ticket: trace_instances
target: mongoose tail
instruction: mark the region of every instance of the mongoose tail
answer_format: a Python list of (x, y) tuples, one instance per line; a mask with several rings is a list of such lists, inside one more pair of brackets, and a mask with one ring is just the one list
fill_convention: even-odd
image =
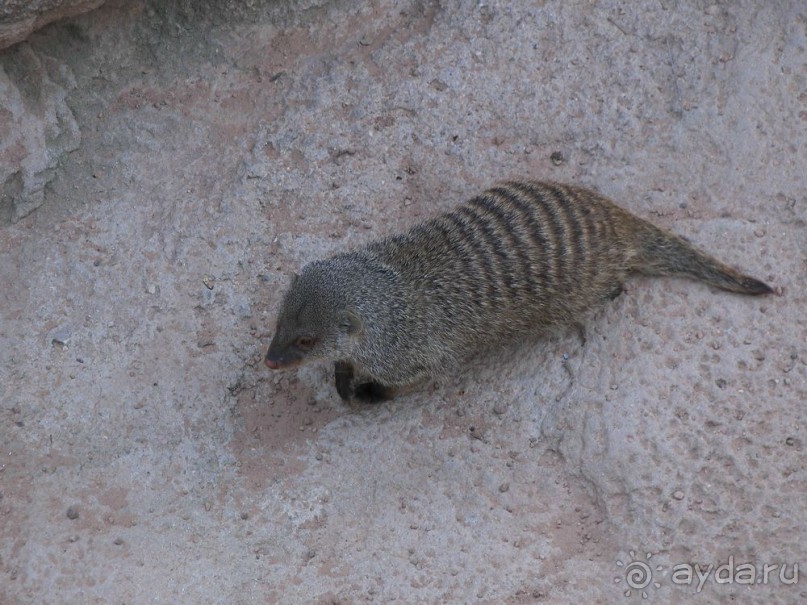
[(772, 293), (772, 288), (762, 281), (737, 271), (695, 247), (682, 238), (643, 221), (644, 225), (638, 234), (639, 244), (639, 253), (635, 260), (632, 268), (635, 272), (651, 276), (686, 276), (703, 281), (718, 288), (737, 293), (751, 295), (760, 295)]

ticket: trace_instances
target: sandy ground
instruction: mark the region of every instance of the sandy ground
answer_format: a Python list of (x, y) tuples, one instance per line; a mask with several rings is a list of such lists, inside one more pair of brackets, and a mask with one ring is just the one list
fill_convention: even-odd
[[(788, 603), (807, 601), (807, 483), (804, 403), (807, 397), (807, 6), (802, 2), (467, 2), (315, 1), (259, 3), (113, 1), (93, 13), (47, 27), (0, 55), (1, 136), (33, 142), (27, 152), (37, 166), (15, 182), (19, 191), (44, 191), (43, 205), (16, 222), (10, 205), (0, 230), (0, 602), (4, 605), (60, 603), (317, 603)], [(776, 286), (777, 295), (754, 299), (722, 293), (691, 281), (635, 279), (621, 297), (589, 319), (584, 342), (574, 330), (478, 359), (464, 372), (392, 402), (356, 411), (340, 404), (327, 365), (271, 375), (261, 363), (288, 274), (308, 261), (397, 230), (455, 204), (498, 179), (516, 176), (556, 179), (590, 186)], [(685, 572), (696, 564), (711, 573), (703, 582)]]

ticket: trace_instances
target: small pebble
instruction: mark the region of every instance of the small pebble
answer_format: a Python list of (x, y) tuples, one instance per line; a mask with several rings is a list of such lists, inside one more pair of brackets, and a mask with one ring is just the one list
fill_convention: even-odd
[(241, 520), (246, 520), (249, 518), (249, 514), (246, 512), (242, 512), (240, 515)]
[(124, 544), (124, 540), (120, 537), (117, 537), (112, 543), (119, 546)]
[(795, 443), (795, 439), (792, 437), (787, 437), (785, 441), (786, 445), (791, 446), (793, 446)]
[(506, 413), (507, 409), (505, 405), (501, 403), (496, 403), (493, 408), (493, 412), (498, 415), (502, 415)]
[(676, 490), (673, 494), (673, 498), (679, 501), (683, 499), (685, 494), (682, 490)]
[(244, 319), (252, 317), (252, 313), (251, 308), (249, 304), (246, 300), (241, 300), (236, 303), (235, 309), (237, 316)]
[(79, 516), (78, 506), (72, 505), (70, 506), (69, 506), (66, 512), (66, 515), (68, 519), (73, 520), (77, 519)]
[(51, 344), (56, 344), (64, 346), (68, 345), (70, 341), (72, 333), (71, 329), (67, 326), (62, 326), (54, 330), (51, 334)]
[(559, 151), (555, 151), (550, 155), (550, 159), (553, 165), (558, 166), (562, 164), (565, 160), (564, 155)]
[(482, 441), (486, 440), (485, 439), (484, 431), (475, 427), (470, 427), (469, 431), (472, 438)]
[(206, 289), (202, 291), (201, 300), (202, 298), (202, 306), (205, 307), (212, 305), (215, 301), (215, 293), (213, 292), (212, 287)]
[(75, 535), (71, 535), (67, 538), (68, 542), (73, 543), (77, 542), (79, 540), (79, 536), (74, 534)]
[(500, 485), (499, 488), (498, 487), (500, 493), (506, 493), (509, 489), (509, 483), (505, 482)]

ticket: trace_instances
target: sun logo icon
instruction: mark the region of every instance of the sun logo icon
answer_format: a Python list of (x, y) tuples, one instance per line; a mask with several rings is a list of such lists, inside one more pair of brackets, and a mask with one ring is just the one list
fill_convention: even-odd
[(624, 568), (623, 576), (614, 578), (614, 583), (619, 584), (624, 580), (628, 588), (624, 592), (625, 597), (631, 597), (635, 589), (644, 599), (648, 598), (648, 594), (645, 589), (651, 586), (656, 589), (660, 589), (661, 583), (653, 581), (653, 571), (660, 572), (664, 570), (663, 566), (657, 565), (654, 570), (649, 562), (654, 553), (648, 552), (645, 557), (645, 561), (637, 559), (635, 551), (632, 550), (628, 553), (631, 559), (627, 564), (618, 559), (616, 562), (617, 567)]

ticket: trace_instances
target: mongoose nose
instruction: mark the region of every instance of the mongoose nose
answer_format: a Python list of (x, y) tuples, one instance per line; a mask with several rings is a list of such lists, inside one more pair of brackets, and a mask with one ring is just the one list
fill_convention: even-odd
[(269, 369), (276, 370), (280, 368), (280, 364), (277, 362), (267, 357), (266, 359), (265, 357), (265, 364)]

